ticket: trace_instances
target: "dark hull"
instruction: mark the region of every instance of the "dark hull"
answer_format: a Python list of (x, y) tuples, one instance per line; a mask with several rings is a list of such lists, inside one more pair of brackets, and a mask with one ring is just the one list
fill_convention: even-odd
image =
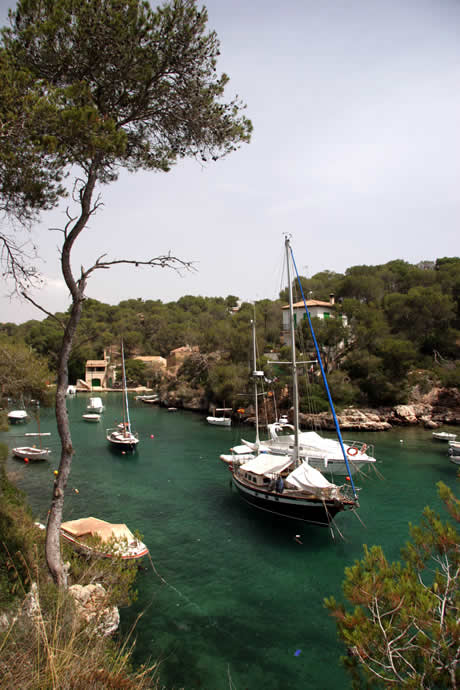
[(112, 448), (123, 451), (123, 450), (128, 451), (132, 451), (136, 450), (138, 442), (137, 441), (130, 443), (132, 442), (122, 442), (114, 440), (110, 438), (106, 439), (108, 440)]
[(242, 499), (251, 506), (284, 518), (296, 519), (305, 522), (325, 526), (329, 526), (333, 518), (340, 512), (353, 506), (352, 502), (348, 503), (332, 500), (323, 501), (320, 499), (289, 496), (283, 493), (270, 492), (260, 489), (255, 489), (240, 481), (236, 476), (232, 474), (232, 482)]

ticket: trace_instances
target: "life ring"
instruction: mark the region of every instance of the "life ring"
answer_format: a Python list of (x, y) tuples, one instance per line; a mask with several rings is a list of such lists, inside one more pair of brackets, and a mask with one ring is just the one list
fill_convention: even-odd
[(357, 455), (358, 451), (358, 449), (354, 447), (350, 447), (347, 449), (347, 453), (351, 456), (353, 456)]

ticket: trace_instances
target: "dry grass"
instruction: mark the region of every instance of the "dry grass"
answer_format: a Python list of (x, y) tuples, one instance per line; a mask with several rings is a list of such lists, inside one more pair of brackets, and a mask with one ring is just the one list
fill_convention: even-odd
[[(159, 690), (158, 665), (133, 669), (131, 662), (134, 645), (133, 630), (125, 642), (117, 642), (109, 637), (103, 637), (95, 632), (98, 620), (91, 624), (86, 623), (76, 614), (74, 601), (68, 592), (58, 591), (50, 579), (44, 557), (44, 533), (36, 529), (23, 497), (8, 483), (1, 460), (4, 450), (0, 448), (0, 683), (2, 690), (87, 690), (108, 688), (139, 689), (149, 688)], [(66, 553), (70, 560), (70, 581), (82, 584), (99, 581), (108, 589), (108, 605), (126, 604), (133, 599), (134, 573), (121, 567), (118, 580), (115, 568), (102, 567), (91, 561), (80, 560), (73, 554)]]

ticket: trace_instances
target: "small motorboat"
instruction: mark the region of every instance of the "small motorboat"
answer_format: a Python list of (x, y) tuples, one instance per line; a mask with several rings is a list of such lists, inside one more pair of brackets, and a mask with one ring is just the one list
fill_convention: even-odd
[(8, 421), (12, 423), (21, 423), (26, 421), (28, 417), (26, 410), (22, 409), (18, 410), (12, 410), (8, 413), (7, 418), (8, 416)]
[(61, 523), (60, 533), (63, 539), (77, 551), (86, 555), (101, 558), (120, 558), (124, 560), (138, 559), (149, 553), (145, 544), (135, 537), (129, 529), (126, 524), (116, 524), (92, 517), (87, 517)]
[[(206, 417), (207, 423), (218, 426), (229, 427), (231, 426), (231, 417), (226, 415), (227, 412), (232, 412), (232, 408), (222, 408), (215, 408), (215, 415)], [(219, 412), (223, 413), (222, 415), (218, 415)]]
[(450, 433), (442, 431), (443, 432), (433, 432), (432, 435), (434, 439), (444, 441), (455, 441), (457, 435), (453, 433)]
[(88, 412), (92, 413), (96, 413), (99, 414), (103, 412), (104, 408), (104, 406), (101, 398), (99, 397), (90, 397), (87, 407)]
[(12, 449), (12, 455), (17, 458), (25, 461), (26, 462), (33, 462), (38, 461), (45, 460), (51, 455), (51, 450), (47, 448), (38, 448), (34, 446), (26, 446), (24, 447), (17, 447)]
[(101, 415), (97, 413), (86, 413), (82, 415), (82, 419), (87, 422), (91, 422), (96, 423), (94, 422), (99, 422), (101, 418)]

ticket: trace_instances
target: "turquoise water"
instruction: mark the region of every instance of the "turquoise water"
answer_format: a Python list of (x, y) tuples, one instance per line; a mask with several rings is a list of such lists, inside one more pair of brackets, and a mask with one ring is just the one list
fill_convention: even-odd
[[(345, 567), (362, 556), (362, 544), (382, 544), (388, 559), (398, 559), (400, 546), (408, 539), (408, 522), (418, 522), (424, 507), (429, 504), (443, 513), (435, 485), (440, 479), (456, 489), (456, 468), (446, 457), (447, 443), (433, 441), (430, 431), (407, 429), (363, 435), (366, 442), (375, 444), (382, 480), (375, 475), (355, 481), (361, 487), (359, 520), (351, 513), (342, 513), (335, 519), (344, 539), (332, 539), (328, 529), (277, 520), (248, 507), (231, 491), (228, 471), (218, 457), (241, 438), (241, 429), (211, 427), (200, 415), (179, 411), (174, 413), (130, 399), (131, 417), (141, 440), (136, 454), (122, 455), (108, 446), (104, 429), (120, 421), (121, 394), (102, 395), (106, 409), (99, 425), (81, 421), (89, 396), (81, 395), (67, 401), (76, 452), (65, 501), (64, 520), (91, 515), (114, 522), (126, 522), (131, 529), (139, 529), (150, 550), (154, 570), (147, 559), (138, 579), (139, 598), (135, 605), (122, 611), (122, 630), (127, 631), (143, 611), (136, 627), (137, 661), (161, 660), (161, 682), (168, 688), (219, 690), (275, 690), (352, 687), (338, 660), (343, 650), (336, 638), (335, 625), (323, 607), (323, 598), (332, 594), (340, 598)], [(54, 455), (49, 462), (27, 465), (10, 457), (7, 464), (18, 485), (25, 490), (35, 515), (44, 522), (51, 498), (54, 469), (58, 467), (59, 449), (53, 410), (41, 410), (41, 430), (53, 432), (48, 440)], [(22, 434), (35, 428), (33, 420), (26, 425), (13, 427), (0, 438), (11, 446), (29, 444)], [(255, 431), (244, 429), (243, 437), (253, 440)], [(302, 544), (295, 543), (294, 534), (301, 534)]]

